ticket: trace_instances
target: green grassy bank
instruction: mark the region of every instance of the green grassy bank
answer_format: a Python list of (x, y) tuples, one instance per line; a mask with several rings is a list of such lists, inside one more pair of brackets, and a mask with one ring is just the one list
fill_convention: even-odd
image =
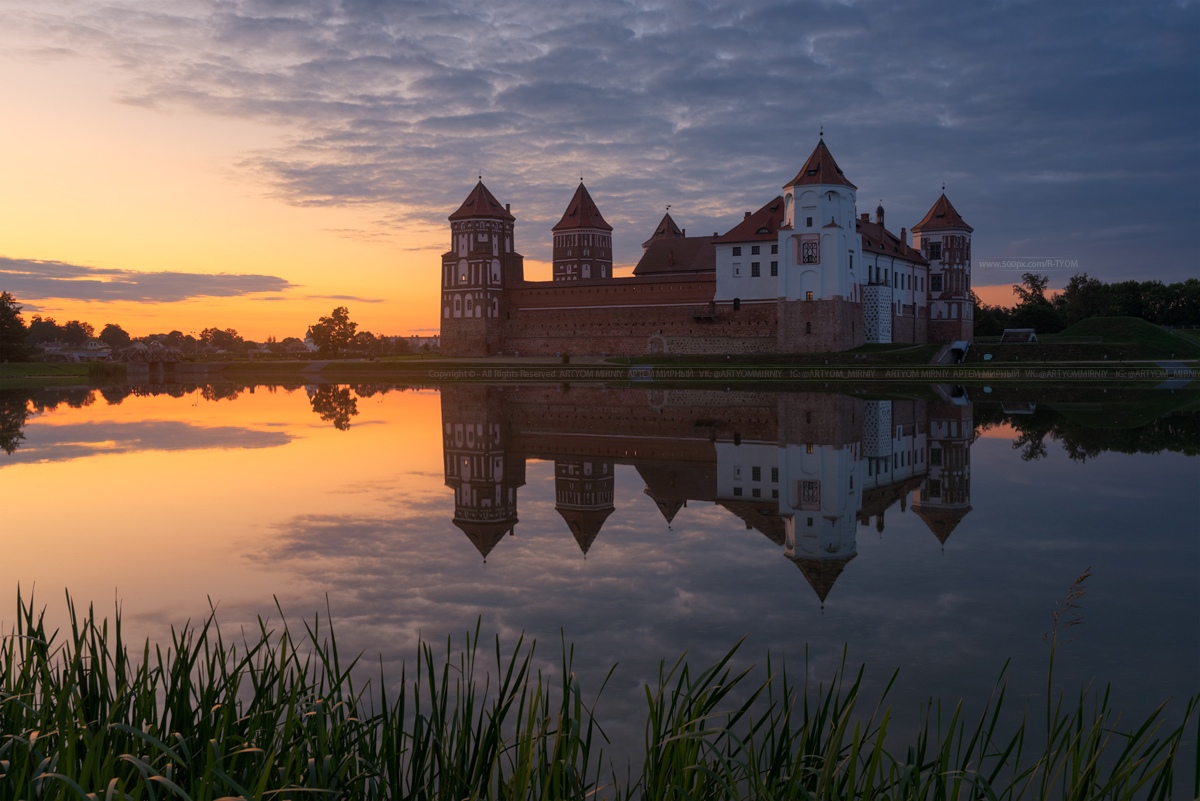
[[(696, 671), (683, 661), (664, 662), (656, 682), (646, 686), (644, 764), (636, 774), (613, 772), (604, 760), (601, 722), (592, 714), (601, 688), (582, 688), (572, 672), (573, 648), (563, 645), (559, 678), (553, 681), (534, 669), (533, 644), (517, 641), (511, 658), (480, 642), (478, 630), (458, 652), (422, 645), (414, 663), (398, 677), (380, 677), (379, 687), (401, 686), (399, 694), (364, 692), (353, 680), (353, 661), (342, 660), (333, 631), (318, 619), (299, 632), (266, 626), (228, 640), (213, 620), (179, 629), (165, 647), (126, 644), (119, 617), (109, 621), (72, 608), (69, 631), (52, 634), (32, 605), (18, 600), (17, 624), (0, 653), (0, 798), (77, 799), (531, 799), (917, 799), (1172, 798), (1200, 794), (1200, 751), (1181, 745), (1195, 734), (1195, 697), (1169, 713), (1184, 723), (1170, 729), (1163, 706), (1141, 719), (1119, 715), (1104, 692), (1054, 693), (1052, 637), (1045, 709), (1029, 710), (1015, 731), (999, 722), (1011, 717), (1002, 680), (989, 699), (970, 699), (984, 711), (967, 720), (961, 703), (930, 703), (923, 723), (910, 733), (894, 730), (889, 700), (861, 697), (862, 671), (841, 670), (822, 686), (793, 685), (782, 667), (768, 659), (765, 680), (731, 669), (735, 648), (718, 664)], [(1070, 617), (1071, 593), (1058, 609)]]

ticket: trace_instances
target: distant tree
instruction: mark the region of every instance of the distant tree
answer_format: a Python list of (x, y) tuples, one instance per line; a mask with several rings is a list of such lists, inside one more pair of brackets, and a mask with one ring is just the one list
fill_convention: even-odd
[(1054, 333), (1061, 330), (1063, 326), (1059, 316), (1051, 302), (1045, 295), (1049, 280), (1046, 276), (1025, 272), (1022, 284), (1013, 285), (1013, 290), (1020, 300), (1012, 312), (1011, 326), (1018, 328), (1031, 328), (1041, 333)]
[(1009, 323), (1012, 313), (1010, 309), (996, 305), (990, 305), (981, 301), (974, 291), (971, 291), (971, 299), (974, 306), (974, 335), (979, 336), (1000, 336), (1005, 328), (1010, 327)]
[(31, 344), (42, 344), (57, 341), (62, 338), (62, 329), (53, 318), (43, 318), (36, 314), (31, 318), (28, 328), (27, 342)]
[(3, 291), (0, 295), (0, 362), (8, 362), (27, 361), (29, 357), (29, 349), (26, 343), (28, 330), (21, 314), (22, 307), (18, 305), (12, 295)]
[(110, 323), (105, 325), (98, 338), (115, 351), (116, 350), (129, 346), (132, 340), (130, 336), (120, 325)]
[(336, 429), (344, 431), (350, 428), (350, 417), (358, 415), (357, 404), (357, 398), (353, 395), (348, 387), (339, 387), (332, 385), (320, 385), (309, 390), (310, 402), (313, 410), (323, 420), (332, 423)]
[(381, 354), (381, 341), (374, 334), (368, 331), (363, 331), (356, 334), (353, 341), (353, 347), (367, 356), (375, 357)]
[(1098, 279), (1090, 277), (1084, 272), (1073, 276), (1055, 302), (1064, 324), (1070, 326), (1082, 320), (1095, 316), (1105, 316), (1112, 313), (1111, 295), (1108, 285)]
[(0, 389), (0, 449), (9, 454), (13, 453), (19, 446), (24, 437), (23, 429), (29, 412), (28, 397), (25, 390), (10, 389)]
[(81, 345), (94, 336), (94, 327), (88, 323), (77, 320), (73, 320), (66, 323), (62, 326), (62, 340), (67, 343), (73, 345)]
[(202, 329), (199, 341), (207, 346), (227, 351), (236, 350), (243, 340), (235, 329), (229, 328), (223, 330), (214, 327)]
[(343, 306), (335, 308), (330, 316), (319, 318), (318, 322), (308, 328), (308, 333), (314, 343), (323, 355), (336, 356), (350, 347), (354, 341), (357, 325), (349, 319), (348, 308)]

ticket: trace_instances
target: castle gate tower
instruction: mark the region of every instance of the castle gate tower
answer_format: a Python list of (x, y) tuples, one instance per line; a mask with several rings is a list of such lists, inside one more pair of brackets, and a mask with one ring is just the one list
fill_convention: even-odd
[(612, 228), (604, 219), (581, 181), (562, 218), (553, 228), (553, 281), (566, 281), (612, 277)]
[(965, 222), (943, 192), (923, 219), (912, 229), (914, 246), (929, 262), (929, 339), (934, 342), (973, 341), (973, 305), (971, 301), (971, 234), (974, 229)]
[(480, 181), (459, 208), (449, 218), (451, 225), (451, 248), (442, 256), (442, 281), (441, 352), (448, 356), (483, 356), (500, 352), (503, 348), (503, 321), (507, 312), (504, 288), (523, 281), (523, 258), (514, 248), (514, 218), (507, 206), (502, 206)]

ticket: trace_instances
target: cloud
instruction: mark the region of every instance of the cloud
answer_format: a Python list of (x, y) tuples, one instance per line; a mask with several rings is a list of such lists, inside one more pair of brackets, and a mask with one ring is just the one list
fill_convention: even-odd
[(250, 449), (279, 447), (291, 441), (291, 435), (281, 431), (260, 431), (237, 426), (198, 426), (179, 421), (162, 420), (133, 423), (83, 423), (49, 426), (29, 425), (20, 448), (0, 461), (0, 467), (23, 463), (58, 462), (99, 455), (154, 451), (177, 451), (207, 449)]
[(957, 206), (976, 227), (976, 255), (1002, 256), (1016, 230), (1045, 250), (1066, 231), (1081, 234), (1073, 255), (1095, 274), (1122, 276), (1141, 246), (1113, 247), (1095, 237), (1143, 208), (1172, 231), (1156, 243), (1164, 278), (1183, 277), (1192, 250), (1186, 232), (1200, 205), (1177, 168), (1196, 161), (1200, 106), (1180, 100), (1195, 95), (1200, 62), (1192, 44), (1200, 10), (1195, 4), (1159, 4), (1148, 10), (1112, 1), (1089, 4), (971, 4), (950, 8), (933, 1), (811, 4), (682, 0), (637, 4), (614, 0), (555, 7), (518, 0), (479, 4), (456, 0), (395, 3), (239, 0), (144, 5), (98, 0), (64, 7), (18, 0), (10, 22), (48, 51), (72, 51), (106, 59), (130, 76), (123, 101), (160, 109), (185, 107), (284, 126), (292, 135), (284, 146), (246, 154), (241, 164), (289, 203), (308, 206), (373, 204), (391, 208), (407, 224), (443, 226), (478, 174), (517, 213), (525, 255), (544, 259), (553, 225), (582, 173), (615, 232), (615, 260), (630, 263), (665, 205), (692, 231), (723, 230), (776, 193), (812, 149), (820, 126), (867, 208), (883, 197), (897, 226), (919, 221), (945, 180)]
[(0, 286), (18, 298), (59, 298), (102, 301), (177, 302), (199, 297), (231, 297), (284, 291), (295, 286), (285, 279), (273, 276), (249, 274), (209, 274), (168, 271), (142, 272), (124, 269), (100, 268), (55, 261), (20, 259), (0, 257)]

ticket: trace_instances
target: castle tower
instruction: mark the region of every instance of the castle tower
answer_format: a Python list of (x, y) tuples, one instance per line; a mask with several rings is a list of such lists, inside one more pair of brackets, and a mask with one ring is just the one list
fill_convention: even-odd
[(822, 139), (793, 180), (784, 186), (784, 219), (779, 231), (778, 248), (782, 267), (779, 275), (778, 346), (782, 352), (842, 351), (856, 347), (865, 342), (855, 272), (855, 256), (861, 254), (861, 241), (856, 229), (856, 186), (847, 179)]
[(612, 227), (605, 221), (584, 185), (581, 181), (560, 221), (553, 227), (553, 281), (566, 281), (612, 277)]
[(642, 243), (643, 250), (647, 250), (655, 240), (666, 238), (675, 239), (683, 239), (685, 235), (667, 211), (662, 219), (649, 239)]
[(785, 445), (781, 467), (781, 488), (780, 509), (785, 521), (784, 555), (797, 566), (808, 581), (822, 604), (845, 567), (857, 555), (856, 544), (857, 514), (862, 505), (861, 443), (839, 445)]
[(929, 338), (935, 342), (973, 341), (973, 305), (971, 301), (971, 234), (974, 229), (965, 222), (943, 192), (923, 219), (912, 229), (914, 246), (929, 262)]
[(599, 533), (605, 521), (614, 511), (614, 464), (612, 460), (574, 459), (555, 461), (555, 475), (556, 509), (567, 523), (582, 552), (586, 555)]
[(923, 520), (942, 545), (965, 516), (972, 510), (970, 502), (970, 449), (974, 434), (971, 404), (961, 390), (956, 394), (941, 386), (935, 387), (943, 399), (929, 404), (929, 426), (927, 459), (928, 475), (918, 492), (918, 496), (912, 506), (913, 512)]
[(441, 352), (448, 356), (482, 356), (500, 352), (503, 347), (503, 319), (507, 310), (504, 289), (523, 281), (523, 259), (514, 249), (514, 218), (506, 206), (502, 206), (480, 181), (461, 205), (449, 218), (451, 225), (451, 248), (442, 257), (442, 297)]
[(442, 387), (443, 444), (445, 483), (455, 492), (455, 512), (453, 523), (464, 532), (485, 559), (506, 534), (512, 534), (517, 521), (517, 489), (525, 484), (524, 458), (508, 454), (506, 429), (499, 416), (504, 403), (494, 396), (501, 391), (493, 387), (472, 386), (468, 387)]

